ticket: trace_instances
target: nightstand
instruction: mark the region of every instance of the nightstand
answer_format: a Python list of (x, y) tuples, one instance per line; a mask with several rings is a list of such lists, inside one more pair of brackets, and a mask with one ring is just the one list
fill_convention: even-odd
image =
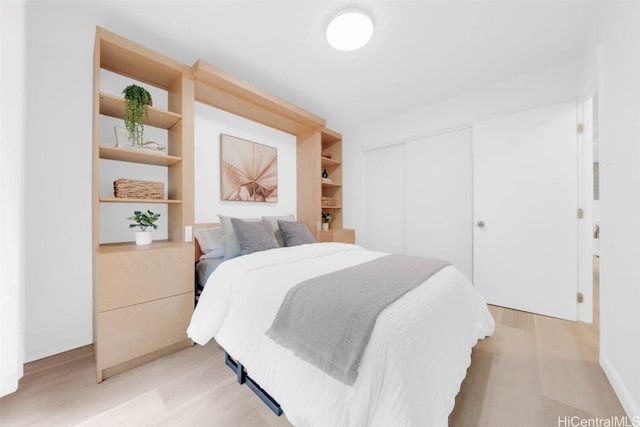
[(326, 231), (317, 231), (316, 238), (318, 242), (339, 242), (346, 243), (355, 244), (355, 230), (351, 229), (331, 229)]

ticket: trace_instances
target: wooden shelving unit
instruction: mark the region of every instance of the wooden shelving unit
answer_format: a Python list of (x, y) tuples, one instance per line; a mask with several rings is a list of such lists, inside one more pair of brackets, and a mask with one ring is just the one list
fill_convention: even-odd
[[(342, 229), (342, 135), (327, 128), (324, 119), (237, 78), (204, 61), (199, 61), (189, 67), (103, 29), (97, 28), (94, 57), (93, 128), (93, 246), (95, 315), (94, 320), (94, 342), (98, 383), (107, 377), (191, 344), (185, 333), (193, 310), (193, 244), (184, 243), (185, 226), (193, 224), (193, 162), (194, 100), (294, 135), (297, 139), (297, 216), (312, 230), (317, 230), (323, 210), (332, 212), (334, 218), (330, 232), (316, 232), (319, 241), (354, 241), (354, 231)], [(101, 91), (100, 70), (107, 70), (167, 91), (169, 107), (165, 110), (151, 106), (145, 125), (168, 130), (168, 155), (100, 144), (100, 115), (123, 118), (124, 100), (117, 96)], [(128, 242), (100, 245), (100, 205), (108, 203), (162, 203), (168, 206), (168, 239), (142, 248)], [(167, 168), (168, 198), (160, 200), (122, 199), (100, 194), (100, 159)], [(333, 197), (337, 206), (321, 206), (322, 195)], [(321, 173), (325, 168), (334, 183), (322, 183)], [(322, 152), (331, 152), (331, 158), (322, 157)]]
[[(195, 99), (200, 102), (297, 136), (297, 218), (306, 223), (310, 230), (316, 232), (321, 222), (321, 210), (330, 210), (334, 216), (333, 227), (342, 229), (342, 136), (333, 130), (327, 129), (325, 120), (286, 101), (237, 78), (210, 64), (199, 59), (191, 68), (195, 81)], [(353, 241), (353, 231), (322, 236), (330, 239), (337, 238), (343, 241)], [(322, 195), (335, 197), (337, 206), (323, 207), (321, 203)], [(322, 183), (321, 176), (322, 169), (326, 168), (333, 183)], [(331, 153), (331, 158), (322, 157), (323, 150)]]
[[(97, 382), (160, 356), (193, 344), (186, 336), (186, 331), (193, 309), (193, 244), (184, 242), (185, 225), (193, 225), (193, 82), (189, 69), (182, 64), (103, 29), (97, 27), (94, 52), (93, 131), (93, 222), (94, 346)], [(145, 125), (167, 130), (168, 145), (167, 154), (146, 150), (107, 146), (100, 142), (100, 115), (124, 118), (124, 99), (101, 91), (100, 69), (108, 70), (167, 91), (168, 110), (150, 107)], [(167, 204), (168, 239), (145, 246), (137, 246), (133, 243), (101, 244), (100, 223), (108, 220), (100, 215), (100, 204)], [(101, 181), (106, 179), (101, 173), (101, 159), (167, 168), (168, 199), (125, 199), (100, 194)]]
[[(325, 128), (321, 134), (321, 167), (320, 174), (326, 169), (328, 176), (332, 183), (321, 183), (321, 191), (323, 197), (332, 197), (336, 203), (335, 205), (321, 205), (321, 211), (329, 211), (333, 218), (330, 227), (336, 229), (342, 229), (343, 225), (342, 210), (342, 136), (338, 132)], [(323, 155), (329, 154), (330, 158)]]

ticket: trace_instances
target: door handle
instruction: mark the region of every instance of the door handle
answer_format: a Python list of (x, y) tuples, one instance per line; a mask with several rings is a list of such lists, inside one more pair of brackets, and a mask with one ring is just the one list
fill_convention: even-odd
[(479, 228), (483, 228), (485, 226), (485, 222), (481, 220), (477, 222), (477, 225)]

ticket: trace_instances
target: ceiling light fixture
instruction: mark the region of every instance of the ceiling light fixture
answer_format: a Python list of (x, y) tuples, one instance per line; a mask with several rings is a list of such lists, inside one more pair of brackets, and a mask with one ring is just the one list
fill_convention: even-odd
[(351, 9), (340, 12), (329, 24), (326, 31), (327, 40), (331, 46), (340, 51), (353, 51), (362, 47), (368, 43), (373, 34), (373, 22), (363, 11)]

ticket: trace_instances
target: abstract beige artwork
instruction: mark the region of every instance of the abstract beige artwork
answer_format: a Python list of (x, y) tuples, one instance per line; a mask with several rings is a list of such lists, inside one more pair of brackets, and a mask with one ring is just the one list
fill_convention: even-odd
[(225, 134), (220, 134), (221, 179), (221, 200), (226, 201), (277, 202), (277, 148), (260, 144)]

